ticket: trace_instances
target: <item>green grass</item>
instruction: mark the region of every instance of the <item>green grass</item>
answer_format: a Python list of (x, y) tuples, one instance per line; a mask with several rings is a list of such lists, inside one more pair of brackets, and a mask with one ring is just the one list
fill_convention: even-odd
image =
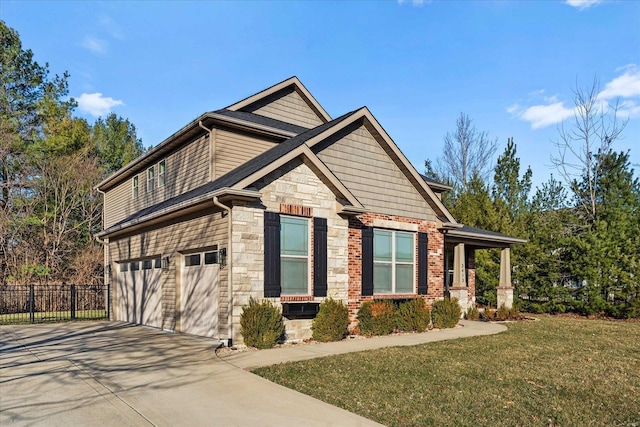
[[(71, 311), (51, 311), (47, 312), (34, 312), (34, 321), (37, 323), (54, 322), (71, 320)], [(26, 324), (30, 323), (30, 317), (28, 312), (23, 313), (9, 314), (0, 314), (0, 324)], [(106, 319), (107, 317), (106, 310), (77, 310), (75, 320), (85, 320)]]
[(257, 369), (255, 373), (270, 380), (389, 426), (617, 426), (640, 427), (640, 323), (599, 321), (566, 318), (544, 317), (538, 322), (508, 323), (508, 331), (497, 335), (454, 340), (411, 347), (399, 347), (336, 356)]

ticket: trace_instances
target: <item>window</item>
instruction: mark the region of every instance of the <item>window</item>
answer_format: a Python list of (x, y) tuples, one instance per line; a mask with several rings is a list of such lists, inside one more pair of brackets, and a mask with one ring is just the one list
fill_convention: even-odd
[(138, 271), (139, 269), (139, 262), (137, 261), (135, 261), (130, 263), (130, 270), (133, 271)]
[(162, 268), (162, 263), (161, 258), (158, 258), (154, 259), (154, 269), (155, 267), (157, 269)]
[(127, 272), (129, 269), (129, 264), (127, 263), (121, 263), (120, 266), (120, 272)]
[(137, 174), (136, 176), (134, 176), (132, 181), (133, 197), (134, 199), (138, 197), (139, 193), (139, 178)]
[(415, 261), (414, 252), (415, 243), (414, 238), (415, 234), (395, 231), (374, 229), (374, 256), (373, 275), (374, 293), (414, 293), (414, 265)]
[(204, 254), (204, 264), (206, 265), (217, 264), (218, 262), (218, 252), (207, 252), (205, 253)]
[(147, 270), (152, 269), (153, 264), (152, 261), (153, 260), (143, 260), (142, 263), (142, 268), (143, 270)]
[(164, 186), (166, 181), (166, 159), (161, 161), (158, 164), (158, 187)]
[(147, 170), (147, 192), (153, 190), (155, 182), (155, 170), (153, 166)]
[(185, 266), (188, 267), (195, 266), (199, 266), (201, 263), (201, 254), (194, 254), (192, 255), (186, 255), (185, 258)]
[(280, 236), (281, 290), (282, 294), (309, 294), (309, 219), (289, 217), (283, 216), (281, 219)]

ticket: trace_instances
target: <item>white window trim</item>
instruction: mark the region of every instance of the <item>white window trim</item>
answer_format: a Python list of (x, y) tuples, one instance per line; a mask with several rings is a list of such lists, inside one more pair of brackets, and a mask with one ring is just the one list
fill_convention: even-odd
[[(293, 255), (283, 255), (281, 248), (280, 258), (286, 258), (307, 259), (307, 294), (291, 294), (285, 293), (283, 289), (281, 296), (307, 296), (311, 295), (312, 277), (311, 257), (312, 251), (312, 238), (311, 231), (312, 223), (311, 218), (306, 217), (302, 217), (287, 215), (281, 215), (281, 218), (288, 218), (301, 219), (306, 220), (307, 224), (307, 256)], [(282, 277), (282, 270), (281, 275)]]
[(137, 199), (139, 196), (139, 177), (140, 176), (136, 175), (132, 178), (132, 197), (133, 199)]
[[(158, 177), (157, 179), (158, 183), (157, 187), (159, 188), (164, 186), (166, 183), (166, 179), (167, 163), (166, 158), (158, 162)], [(160, 171), (160, 164), (164, 163), (164, 171), (161, 175)], [(160, 183), (160, 178), (162, 175), (163, 181), (164, 182)]]
[[(147, 168), (147, 192), (148, 192), (152, 191), (155, 187), (155, 165), (150, 166), (152, 167)], [(151, 171), (152, 172), (152, 176), (150, 177), (149, 171), (150, 172)]]
[[(386, 295), (399, 294), (412, 294), (416, 293), (416, 234), (411, 232), (397, 230), (383, 229), (379, 229), (384, 231), (391, 232), (392, 252), (392, 261), (376, 261), (374, 256), (374, 264), (380, 264), (387, 265), (391, 264), (391, 292), (376, 292), (374, 287), (374, 294)], [(406, 262), (396, 261), (396, 233), (408, 234), (412, 235), (413, 241), (413, 262)], [(396, 265), (412, 265), (412, 288), (410, 292), (396, 292)], [(374, 231), (374, 240), (375, 238), (375, 229)], [(375, 239), (374, 244), (375, 246)], [(374, 282), (375, 284), (375, 277)]]

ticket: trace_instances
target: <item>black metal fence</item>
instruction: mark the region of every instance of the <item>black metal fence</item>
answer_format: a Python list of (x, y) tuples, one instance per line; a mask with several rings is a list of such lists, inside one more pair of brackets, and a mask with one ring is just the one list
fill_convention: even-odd
[(88, 320), (107, 319), (109, 315), (109, 285), (64, 284), (62, 285), (0, 285), (0, 324), (12, 324), (57, 322), (71, 320)]

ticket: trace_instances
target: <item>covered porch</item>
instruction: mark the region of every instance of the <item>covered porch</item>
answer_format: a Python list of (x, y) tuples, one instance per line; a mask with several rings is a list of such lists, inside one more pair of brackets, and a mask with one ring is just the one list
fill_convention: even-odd
[(525, 240), (490, 231), (459, 224), (446, 223), (441, 229), (445, 237), (444, 242), (445, 257), (444, 262), (445, 281), (444, 290), (450, 297), (459, 299), (458, 300), (464, 314), (475, 301), (476, 278), (475, 273), (475, 251), (480, 249), (501, 248), (499, 283), (497, 287), (497, 306), (505, 305), (508, 309), (513, 306), (513, 292), (514, 288), (511, 281), (511, 272), (510, 249), (511, 245), (525, 243)]

